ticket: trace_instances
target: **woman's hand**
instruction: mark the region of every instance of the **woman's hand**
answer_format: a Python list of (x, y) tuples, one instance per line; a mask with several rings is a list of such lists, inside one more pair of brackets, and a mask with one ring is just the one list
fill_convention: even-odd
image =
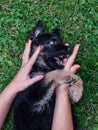
[[(76, 44), (78, 45), (74, 45), (76, 46), (74, 47), (72, 55), (67, 59), (64, 59), (64, 65), (65, 63), (64, 68), (65, 73), (69, 73), (70, 72), (74, 74), (75, 72), (76, 74), (76, 72), (80, 67), (80, 65), (76, 64), (78, 65), (73, 65), (77, 54), (80, 46), (80, 44)], [(61, 90), (63, 90), (68, 94), (68, 88), (69, 90), (68, 84), (66, 87), (58, 86), (56, 92), (57, 96), (59, 94)], [(64, 89), (62, 89), (62, 88), (63, 88)]]
[[(71, 109), (70, 102), (68, 94), (68, 89), (69, 89), (68, 85), (66, 85), (64, 84), (63, 86), (61, 85), (56, 88), (56, 100), (54, 113), (52, 126), (52, 130), (74, 130), (72, 118)], [(80, 68), (80, 65), (76, 64), (78, 65), (73, 65), (75, 59), (80, 45), (78, 44), (74, 47), (72, 55), (67, 59), (64, 59), (64, 63), (65, 63), (64, 69), (65, 73), (69, 72), (74, 73)]]
[(7, 113), (8, 113), (13, 101), (14, 101), (15, 98), (18, 93), (19, 92), (23, 90), (30, 85), (42, 79), (44, 77), (41, 75), (37, 76), (31, 79), (30, 80), (29, 73), (38, 56), (40, 52), (40, 46), (38, 46), (35, 52), (31, 58), (29, 58), (29, 55), (32, 41), (30, 40), (29, 39), (27, 43), (26, 44), (26, 45), (23, 55), (22, 61), (22, 65), (19, 71), (15, 77), (11, 82), (3, 91), (0, 95), (0, 130), (2, 126), (7, 115)]
[(78, 45), (74, 45), (76, 46), (74, 47), (72, 55), (66, 60), (65, 61), (64, 71), (67, 72), (75, 73), (80, 67), (80, 65), (76, 64), (78, 65), (73, 65), (77, 54), (80, 46), (80, 44), (76, 44)]
[(15, 77), (10, 84), (12, 84), (13, 87), (15, 87), (16, 91), (19, 92), (23, 90), (30, 85), (42, 79), (43, 77), (43, 75), (41, 75), (31, 78), (29, 77), (29, 73), (37, 58), (39, 54), (41, 49), (40, 46), (37, 47), (35, 53), (31, 56), (33, 57), (29, 58), (30, 50), (32, 42), (33, 41), (29, 40), (28, 41), (26, 44), (22, 59), (22, 65), (19, 71)]

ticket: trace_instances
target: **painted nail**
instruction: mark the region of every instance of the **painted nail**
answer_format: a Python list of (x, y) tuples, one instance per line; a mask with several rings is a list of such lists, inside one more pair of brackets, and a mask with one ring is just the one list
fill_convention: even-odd
[(36, 48), (36, 50), (40, 49), (41, 47), (39, 44)]
[(25, 45), (28, 45), (28, 43), (27, 41)]
[(40, 74), (39, 79), (43, 79), (44, 77), (45, 76), (41, 75)]
[(79, 69), (82, 67), (79, 65), (76, 67)]
[(27, 45), (33, 42), (34, 41), (29, 40), (26, 42), (26, 46)]
[(26, 44), (27, 46), (29, 43), (29, 41), (27, 41)]

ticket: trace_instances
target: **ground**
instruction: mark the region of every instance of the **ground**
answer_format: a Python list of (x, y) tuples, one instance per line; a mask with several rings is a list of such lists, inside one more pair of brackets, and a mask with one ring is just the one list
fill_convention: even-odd
[[(61, 33), (62, 39), (64, 43), (68, 42), (72, 47), (79, 42), (81, 46), (75, 62), (77, 64), (81, 64), (81, 69), (77, 72), (83, 80), (84, 84), (84, 90), (82, 99), (78, 103), (74, 105), (74, 112), (78, 120), (79, 124), (79, 130), (98, 130), (98, 30), (97, 26), (98, 20), (98, 0), (0, 0), (0, 93), (15, 75), (19, 68), (21, 64), (21, 57), (23, 52), (26, 39), (27, 39), (28, 33), (35, 24), (37, 20), (41, 19), (45, 26), (45, 30), (52, 31), (56, 27), (61, 28)], [(12, 109), (4, 125), (3, 130), (12, 130), (12, 123), (13, 109)]]

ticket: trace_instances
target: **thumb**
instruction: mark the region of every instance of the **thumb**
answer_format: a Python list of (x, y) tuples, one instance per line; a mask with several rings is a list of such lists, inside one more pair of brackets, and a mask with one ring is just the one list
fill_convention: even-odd
[(80, 65), (76, 64), (78, 65), (73, 65), (71, 68), (70, 72), (72, 73), (76, 73), (77, 70), (80, 69)]
[(39, 81), (45, 77), (43, 75), (39, 75), (37, 76), (36, 76), (28, 81), (28, 85), (31, 85), (38, 81)]

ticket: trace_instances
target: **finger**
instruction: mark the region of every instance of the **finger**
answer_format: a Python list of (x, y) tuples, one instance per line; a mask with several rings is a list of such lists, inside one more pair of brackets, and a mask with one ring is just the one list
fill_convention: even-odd
[(70, 69), (73, 64), (75, 59), (80, 46), (80, 44), (78, 44), (74, 47), (72, 55), (69, 57), (65, 67), (64, 66), (64, 70)]
[(38, 81), (39, 81), (45, 77), (42, 75), (38, 75), (40, 76), (36, 76), (28, 81), (28, 85), (31, 85)]
[(80, 65), (75, 65), (71, 67), (70, 72), (72, 73), (76, 73), (77, 70), (80, 69)]
[(66, 58), (63, 59), (64, 67), (66, 64), (68, 59)]
[[(68, 59), (69, 58), (64, 58), (63, 62), (65, 66), (66, 64), (66, 63)], [(69, 43), (65, 43), (65, 46), (69, 46)]]
[(41, 48), (39, 45), (36, 49), (36, 50), (32, 56), (29, 60), (28, 65), (27, 63), (28, 67), (28, 70), (32, 70), (31, 69), (37, 58), (40, 52)]
[(65, 46), (69, 46), (69, 43), (65, 43)]
[(29, 42), (26, 42), (25, 48), (22, 59), (22, 64), (24, 64), (28, 62), (29, 58), (30, 50), (32, 41), (30, 40), (27, 41)]

